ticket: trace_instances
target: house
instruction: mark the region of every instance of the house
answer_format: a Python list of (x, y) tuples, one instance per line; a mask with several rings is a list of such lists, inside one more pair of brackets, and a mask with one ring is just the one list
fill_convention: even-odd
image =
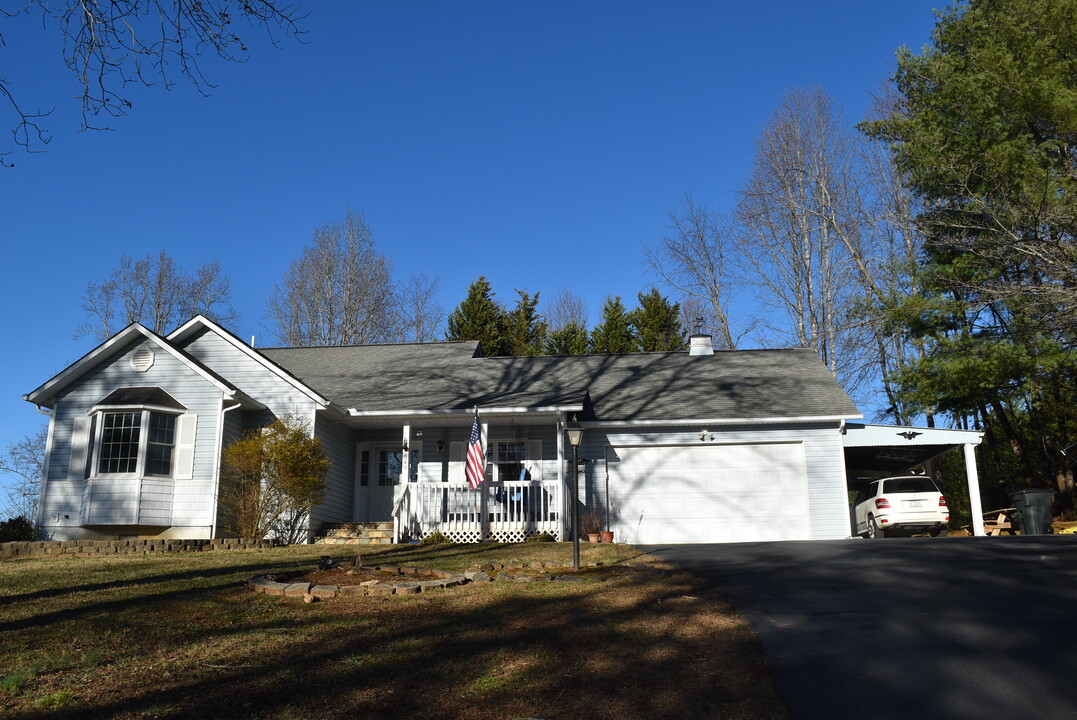
[[(165, 337), (133, 323), (23, 398), (52, 411), (38, 524), (53, 539), (131, 537), (209, 538), (220, 535), (219, 471), (222, 448), (245, 432), (283, 416), (299, 416), (320, 439), (332, 463), (323, 502), (309, 514), (310, 536), (335, 523), (393, 521), (397, 539), (440, 531), (458, 541), (519, 541), (542, 531), (567, 540), (572, 456), (563, 428), (573, 418), (586, 427), (577, 462), (581, 508), (626, 542), (652, 543), (844, 538), (849, 534), (845, 443), (859, 411), (811, 350), (712, 351), (708, 336), (694, 336), (689, 352), (557, 357), (482, 358), (476, 342), (305, 348), (256, 349), (200, 315)], [(464, 480), (464, 453), (476, 407), (487, 450), (487, 480), (475, 491)], [(972, 436), (955, 441), (969, 446)]]

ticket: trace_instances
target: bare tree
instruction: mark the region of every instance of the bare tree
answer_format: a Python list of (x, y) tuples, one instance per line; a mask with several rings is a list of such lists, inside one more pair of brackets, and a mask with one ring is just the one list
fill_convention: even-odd
[(588, 314), (585, 302), (579, 295), (567, 289), (562, 289), (549, 303), (544, 313), (550, 332), (561, 330), (569, 325), (586, 328), (588, 324)]
[[(81, 92), (75, 93), (82, 105), (82, 129), (108, 129), (109, 119), (126, 115), (133, 106), (122, 89), (133, 83), (149, 87), (160, 81), (167, 90), (174, 86), (177, 76), (188, 79), (204, 96), (212, 86), (199, 66), (206, 55), (215, 54), (220, 60), (242, 62), (249, 57), (249, 47), (237, 24), (244, 20), (249, 27), (266, 33), (274, 46), (282, 38), (300, 38), (302, 33), (297, 24), (304, 16), (297, 6), (262, 0), (78, 0), (26, 0), (20, 8), (0, 10), (0, 16), (11, 19), (18, 15), (39, 13), (43, 27), (58, 31), (64, 62), (75, 77)], [(28, 110), (15, 99), (12, 82), (0, 77), (0, 97), (14, 117), (12, 133), (15, 146), (31, 151), (39, 151), (52, 137), (41, 123), (53, 111)], [(0, 164), (9, 165), (1, 157), (11, 152), (0, 152)]]
[(736, 343), (727, 312), (730, 286), (733, 282), (727, 260), (734, 235), (728, 220), (696, 203), (690, 194), (685, 196), (681, 210), (669, 210), (670, 229), (657, 248), (644, 247), (645, 263), (661, 280), (663, 284), (677, 291), (683, 296), (682, 309), (692, 308), (693, 315), (684, 326), (695, 329), (697, 317), (703, 317), (703, 325), (714, 337), (714, 344), (720, 348), (735, 349)]
[(275, 324), (278, 340), (290, 346), (332, 346), (365, 344), (390, 341), (399, 335), (396, 323), (398, 316), (396, 292), (391, 276), (390, 262), (375, 248), (372, 234), (362, 214), (348, 210), (343, 220), (323, 225), (314, 231), (311, 244), (304, 247), (302, 257), (292, 262), (281, 283), (275, 287), (267, 305), (268, 314)]
[(76, 328), (75, 337), (91, 336), (103, 341), (132, 322), (139, 322), (154, 332), (165, 332), (196, 314), (202, 314), (214, 321), (227, 324), (236, 320), (238, 316), (230, 304), (229, 279), (220, 272), (220, 266), (216, 262), (200, 266), (193, 275), (177, 265), (174, 259), (161, 250), (156, 257), (149, 255), (137, 259), (125, 254), (104, 282), (89, 282), (81, 305), (88, 319)]
[(829, 96), (819, 88), (788, 92), (758, 138), (752, 170), (736, 211), (743, 230), (743, 259), (760, 291), (759, 300), (778, 315), (769, 329), (779, 340), (817, 349), (824, 363), (853, 391), (872, 369), (864, 352), (863, 329), (852, 318), (854, 307), (863, 297), (862, 284), (871, 281), (862, 233), (865, 226), (861, 184), (856, 152), (860, 139), (842, 121), (841, 113)]
[(446, 310), (435, 300), (439, 285), (439, 279), (420, 274), (411, 276), (398, 292), (398, 336), (400, 341), (421, 343), (438, 341), (444, 334), (446, 319)]
[(0, 457), (0, 474), (6, 477), (4, 497), (0, 506), (0, 517), (14, 518), (23, 517), (31, 522), (35, 521), (40, 495), (40, 486), (44, 464), (47, 436), (47, 427), (42, 427), (39, 431), (16, 442), (9, 444), (5, 452)]

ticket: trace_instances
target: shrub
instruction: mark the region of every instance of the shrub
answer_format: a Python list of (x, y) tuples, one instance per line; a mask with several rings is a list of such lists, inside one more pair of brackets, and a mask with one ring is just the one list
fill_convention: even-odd
[(426, 545), (446, 544), (452, 542), (451, 539), (439, 531), (436, 531), (421, 539), (419, 544)]
[(32, 522), (24, 517), (20, 516), (1, 522), (0, 523), (0, 542), (25, 541), (29, 541), (34, 539), (34, 526)]
[(550, 542), (555, 542), (555, 539), (553, 535), (547, 532), (541, 532), (526, 538), (525, 542), (543, 543)]

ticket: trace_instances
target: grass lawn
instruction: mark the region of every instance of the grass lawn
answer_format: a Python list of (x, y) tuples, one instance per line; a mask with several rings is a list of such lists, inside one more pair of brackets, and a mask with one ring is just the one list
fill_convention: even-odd
[[(144, 557), (47, 558), (0, 562), (0, 716), (19, 718), (348, 718), (602, 719), (665, 718), (786, 718), (750, 628), (718, 597), (687, 575), (673, 572), (625, 545), (583, 545), (583, 561), (647, 563), (635, 576), (575, 582), (497, 582), (411, 595), (327, 599), (316, 603), (252, 593), (243, 585), (251, 575), (312, 568), (320, 554), (348, 557), (352, 547), (298, 546), (271, 550)], [(461, 571), (480, 562), (571, 562), (570, 544), (387, 546), (362, 551), (363, 565), (402, 565)]]

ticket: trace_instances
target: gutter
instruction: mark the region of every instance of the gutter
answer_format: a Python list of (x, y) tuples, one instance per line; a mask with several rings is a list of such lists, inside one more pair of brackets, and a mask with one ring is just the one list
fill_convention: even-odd
[(834, 416), (804, 416), (782, 417), (742, 418), (721, 418), (646, 420), (604, 421), (600, 420), (580, 421), (581, 425), (589, 429), (662, 427), (703, 425), (708, 426), (774, 425), (800, 423), (839, 423), (844, 424), (846, 420), (863, 418), (863, 415), (836, 415)]
[[(380, 411), (361, 411), (355, 408), (349, 408), (346, 415), (351, 418), (364, 418), (368, 419), (412, 417), (470, 417), (476, 408), (436, 410), (402, 410)], [(488, 407), (476, 406), (482, 415), (553, 414), (564, 412), (583, 412), (583, 403), (574, 405), (535, 407), (528, 408), (518, 407)]]

